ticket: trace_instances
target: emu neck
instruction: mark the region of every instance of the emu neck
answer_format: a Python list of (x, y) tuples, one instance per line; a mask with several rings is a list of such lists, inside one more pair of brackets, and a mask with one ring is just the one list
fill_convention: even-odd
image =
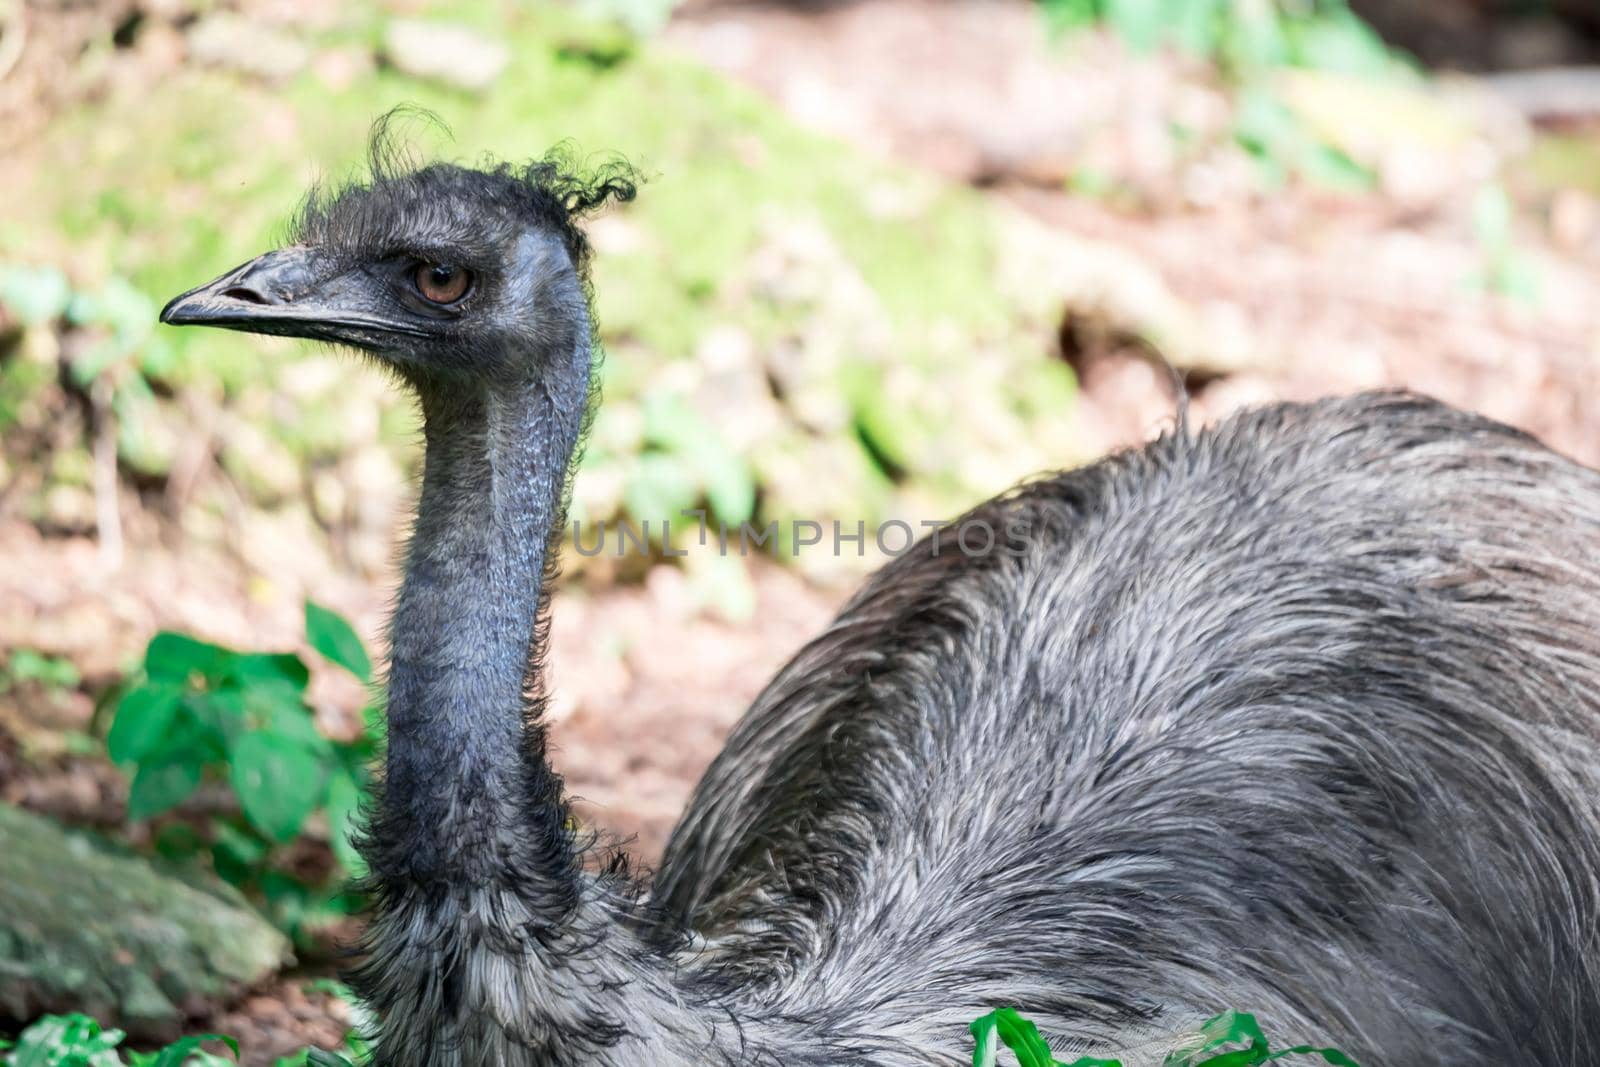
[(558, 778), (545, 762), (538, 673), (543, 578), (586, 403), (587, 347), (554, 376), (476, 395), (424, 394), (427, 452), (419, 514), (393, 626), (387, 776), (366, 852), (379, 907), (367, 935), (369, 956), (351, 980), (379, 1020), (374, 1067), (617, 1067), (646, 1060), (667, 1067), (736, 1061), (728, 1045), (747, 1041), (725, 1012), (701, 1005), (643, 931), (632, 897), (620, 883), (582, 875)]
[[(478, 391), (423, 390), (427, 448), (421, 501), (393, 626), (389, 692), (389, 755), (381, 824), (396, 831), (373, 863), (378, 878), (473, 886), (507, 878), (568, 877), (559, 782), (547, 768), (532, 669), (538, 658), (534, 646), (551, 534), (560, 517), (566, 475), (578, 439), (588, 385), (588, 346), (577, 345), (535, 381), (489, 386)], [(520, 869), (530, 860), (543, 870)]]

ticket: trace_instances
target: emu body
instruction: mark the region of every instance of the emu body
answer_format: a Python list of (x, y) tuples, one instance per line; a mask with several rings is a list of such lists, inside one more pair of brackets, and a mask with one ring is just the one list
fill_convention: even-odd
[[(1256, 1012), (1275, 1037), (1340, 1045), (1367, 1065), (1600, 1064), (1600, 983), (1594, 953), (1600, 907), (1600, 477), (1502, 426), (1411, 396), (1385, 395), (1265, 409), (1022, 487), (966, 517), (1027, 536), (981, 556), (927, 540), (882, 570), (760, 696), (695, 794), (650, 888), (612, 864), (590, 874), (545, 749), (540, 682), (543, 620), (568, 477), (589, 405), (591, 346), (583, 240), (572, 221), (626, 183), (583, 184), (546, 162), (521, 171), (391, 170), (307, 212), (296, 243), (172, 301), (163, 319), (334, 339), (366, 350), (416, 389), (426, 421), (427, 471), (392, 630), (387, 771), (365, 845), (376, 909), (356, 987), (380, 1019), (379, 1067), (950, 1065), (968, 1062), (967, 1022), (996, 1005), (1016, 1006), (1074, 1049), (1119, 1050), (1233, 1007)], [(429, 279), (461, 280), (467, 295), (430, 307)]]

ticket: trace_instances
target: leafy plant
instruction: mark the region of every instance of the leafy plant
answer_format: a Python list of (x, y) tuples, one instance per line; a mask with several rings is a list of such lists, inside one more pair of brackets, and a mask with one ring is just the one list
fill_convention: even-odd
[(1055, 30), (1068, 31), (1103, 24), (1135, 50), (1147, 51), (1164, 44), (1215, 62), (1237, 79), (1275, 67), (1300, 67), (1361, 75), (1380, 74), (1394, 69), (1396, 58), (1378, 35), (1341, 0), (1076, 0), (1041, 0), (1047, 17)]
[(1246, 87), (1239, 94), (1233, 128), (1233, 138), (1255, 161), (1263, 179), (1269, 187), (1280, 185), (1293, 173), (1327, 187), (1360, 190), (1372, 186), (1373, 174), (1341, 149), (1315, 136), (1292, 110), (1270, 93), (1258, 87)]
[[(205, 1051), (200, 1046), (207, 1042), (219, 1042), (227, 1046), (237, 1061), (240, 1049), (234, 1038), (211, 1034), (186, 1037), (162, 1049), (151, 1052), (128, 1051), (126, 1058), (117, 1049), (126, 1036), (121, 1030), (103, 1028), (93, 1019), (80, 1014), (44, 1016), (32, 1023), (20, 1036), (1, 1061), (8, 1067), (164, 1067), (217, 1067), (234, 1061)], [(0, 1051), (8, 1047), (0, 1042)]]
[[(166, 339), (154, 335), (157, 308), (150, 296), (122, 278), (114, 276), (95, 288), (75, 288), (59, 268), (0, 262), (0, 305), (26, 327), (50, 329), (66, 326), (83, 331), (87, 342), (67, 349), (66, 369), (71, 382), (98, 403), (104, 403), (115, 420), (118, 456), (135, 469), (152, 474), (164, 473), (171, 459), (165, 436), (157, 431), (155, 386), (165, 382), (173, 372), (173, 351)], [(0, 401), (0, 426), (10, 421), (8, 404)], [(26, 373), (21, 367), (6, 373)]]
[(1138, 52), (1165, 45), (1212, 62), (1239, 91), (1233, 138), (1256, 159), (1268, 186), (1280, 184), (1291, 173), (1334, 188), (1370, 188), (1373, 174), (1338, 147), (1319, 137), (1265, 85), (1268, 74), (1286, 68), (1300, 68), (1370, 79), (1385, 78), (1405, 67), (1377, 34), (1341, 0), (1041, 0), (1050, 23), (1061, 32), (1103, 25)]
[(1538, 271), (1529, 256), (1519, 248), (1515, 239), (1515, 207), (1503, 186), (1491, 183), (1480, 190), (1474, 203), (1474, 230), (1482, 261), (1481, 267), (1472, 277), (1472, 284), (1504, 296), (1531, 303), (1538, 301), (1540, 286)]
[[(1295, 1056), (1317, 1056), (1335, 1067), (1360, 1067), (1354, 1060), (1338, 1050), (1304, 1045), (1273, 1051), (1253, 1015), (1228, 1011), (1207, 1021), (1195, 1034), (1168, 1053), (1162, 1067), (1252, 1067)], [(970, 1028), (975, 1040), (973, 1067), (995, 1067), (999, 1046), (1010, 1049), (1022, 1067), (1122, 1067), (1122, 1060), (1083, 1056), (1066, 1064), (1056, 1060), (1036, 1026), (1013, 1009), (1001, 1008), (973, 1022)]]
[(0, 692), (4, 692), (17, 683), (35, 683), (47, 690), (62, 690), (75, 688), (81, 682), (81, 676), (76, 667), (66, 658), (49, 656), (32, 649), (17, 649), (11, 653), (4, 671), (0, 673)]
[(308, 1049), (305, 1053), (304, 1063), (309, 1067), (355, 1067), (357, 1062), (340, 1053), (319, 1049)]
[[(206, 780), (224, 783), (239, 800), (240, 815), (212, 814), (206, 840), (197, 840), (180, 824), (157, 839), (168, 856), (183, 857), (209, 848), (213, 868), (226, 880), (264, 895), (282, 924), (295, 931), (309, 910), (324, 904), (350, 904), (334, 895), (319, 896), (273, 867), (274, 850), (296, 838), (316, 811), (326, 813), (330, 843), (345, 871), (360, 874), (361, 862), (350, 837), (378, 739), (371, 728), (350, 744), (332, 741), (318, 731), (304, 696), (310, 673), (298, 655), (239, 652), (174, 632), (160, 632), (148, 643), (141, 672), (120, 696), (106, 742), (111, 759), (134, 770), (127, 808), (131, 819), (151, 819), (180, 805)], [(351, 625), (339, 615), (308, 600), (304, 611), (308, 644), (327, 659), (370, 686), (371, 661)]]
[(748, 464), (727, 444), (720, 433), (681, 398), (667, 393), (648, 397), (643, 407), (645, 444), (649, 447), (636, 459), (636, 470), (627, 487), (626, 498), (631, 515), (659, 526), (660, 520), (678, 521), (682, 512), (704, 497), (712, 514), (733, 526), (748, 520), (754, 512), (756, 489)]
[(636, 36), (643, 37), (653, 36), (663, 29), (682, 0), (582, 0), (578, 9), (590, 17), (615, 21)]

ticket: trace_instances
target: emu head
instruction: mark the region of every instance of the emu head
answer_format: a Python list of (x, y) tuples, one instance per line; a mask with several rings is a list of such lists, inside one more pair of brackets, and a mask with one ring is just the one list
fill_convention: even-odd
[(443, 163), (397, 172), (374, 151), (373, 179), (324, 197), (313, 192), (293, 226), (291, 242), (173, 299), (162, 311), (161, 321), (317, 339), (355, 347), (379, 357), (415, 385), (521, 378), (539, 369), (525, 365), (538, 353), (560, 350), (585, 339), (589, 326), (586, 282), (588, 247), (576, 221), (611, 198), (626, 200), (634, 195), (633, 171), (615, 162), (586, 177), (558, 154), (521, 168), (500, 165), (481, 171)]

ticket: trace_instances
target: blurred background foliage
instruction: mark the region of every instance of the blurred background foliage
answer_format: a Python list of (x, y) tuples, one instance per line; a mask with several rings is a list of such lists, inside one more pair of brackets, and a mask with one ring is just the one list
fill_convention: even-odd
[[(696, 0), (355, 0), (0, 0), (0, 904), (14, 908), (89, 884), (126, 888), (32, 926), (53, 939), (0, 932), (1, 1033), (58, 1008), (101, 1016), (45, 1016), (5, 1063), (146, 1063), (122, 1044), (170, 1040), (183, 1017), (241, 1037), (247, 1063), (303, 1063), (302, 1044), (342, 1042), (353, 1019), (339, 989), (315, 982), (355, 930), (353, 816), (381, 741), (381, 621), (419, 457), (416, 414), (399, 390), (346, 355), (289, 341), (156, 325), (163, 301), (276, 244), (308, 185), (361, 179), (371, 121), (400, 104), (436, 114), (401, 123), (416, 158), (527, 160), (562, 142), (598, 161), (619, 152), (648, 176), (638, 200), (592, 221), (605, 398), (575, 490), (586, 549), (600, 524), (672, 522), (685, 557), (569, 554), (554, 633), (552, 730), (581, 818), (629, 835), (648, 860), (734, 716), (872, 565), (875, 523), (937, 521), (1026, 477), (1142, 440), (1172, 418), (1167, 362), (1189, 385), (1197, 423), (1249, 403), (1379, 386), (1413, 386), (1517, 424), (1594, 463), (1600, 447), (1600, 22), (1588, 0), (872, 0), (825, 4)], [(725, 524), (863, 523), (866, 543), (798, 553), (783, 532), (748, 558), (697, 550), (691, 507)], [(194, 923), (218, 906), (231, 916), (230, 952)], [(105, 948), (129, 928), (162, 936)], [(181, 942), (183, 966), (153, 964)]]
[[(17, 465), (56, 419), (54, 359), (114, 428), (120, 470), (153, 490), (166, 484), (187, 445), (196, 402), (214, 406), (220, 466), (253, 507), (302, 505), (334, 525), (375, 470), (396, 483), (415, 466), (413, 412), (354, 362), (238, 335), (153, 328), (159, 302), (281, 239), (282, 222), (310, 182), (360, 175), (365, 133), (374, 116), (403, 101), (448, 117), (450, 132), (414, 123), (419, 157), (529, 159), (560, 141), (624, 154), (651, 177), (637, 204), (595, 225), (606, 400), (577, 489), (575, 518), (659, 522), (699, 503), (730, 524), (774, 518), (879, 518), (894, 509), (943, 515), (1030, 471), (1072, 458), (1059, 432), (1072, 398), (1071, 373), (1048, 353), (1049, 295), (1000, 278), (996, 226), (978, 196), (860, 156), (796, 126), (755, 95), (683, 61), (642, 50), (622, 29), (557, 10), (453, 4), (439, 10), (457, 25), (491, 28), (516, 65), (482, 94), (413, 76), (364, 56), (386, 48), (380, 11), (352, 5), (303, 43), (346, 58), (338, 75), (308, 69), (266, 85), (225, 69), (188, 68), (144, 94), (85, 107), (53, 124), (44, 156), (14, 201), (29, 207), (0, 224), (0, 299), (25, 329), (68, 339), (62, 352), (24, 338), (25, 355), (2, 364), (0, 413)], [(21, 506), (36, 522), (87, 522), (94, 427), (57, 457)]]

